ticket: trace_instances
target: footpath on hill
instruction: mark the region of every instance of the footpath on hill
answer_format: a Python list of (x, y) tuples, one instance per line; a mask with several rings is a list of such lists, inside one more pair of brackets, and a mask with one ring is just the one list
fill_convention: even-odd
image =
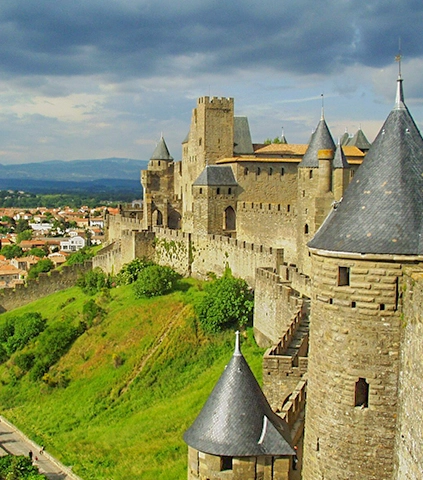
[(49, 480), (82, 480), (48, 453), (42, 450), (42, 447), (33, 442), (12, 424), (0, 415), (0, 457), (8, 454), (28, 456), (30, 450), (33, 455), (33, 463), (39, 468), (40, 472), (46, 476)]

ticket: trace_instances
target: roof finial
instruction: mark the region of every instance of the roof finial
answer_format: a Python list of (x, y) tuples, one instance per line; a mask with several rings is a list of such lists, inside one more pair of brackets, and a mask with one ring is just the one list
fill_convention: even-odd
[(399, 65), (399, 70), (397, 82), (397, 88), (395, 104), (395, 109), (400, 109), (405, 108), (404, 102), (404, 98), (402, 82), (401, 63), (402, 58), (401, 49), (401, 38), (399, 38), (399, 51), (395, 58)]
[(240, 345), (240, 333), (241, 332), (237, 331), (235, 333), (236, 336), (235, 347), (234, 355), (238, 355), (236, 356), (243, 355), (241, 354)]
[(324, 95), (322, 92), (321, 97), (322, 102), (321, 115), (321, 120), (324, 120)]

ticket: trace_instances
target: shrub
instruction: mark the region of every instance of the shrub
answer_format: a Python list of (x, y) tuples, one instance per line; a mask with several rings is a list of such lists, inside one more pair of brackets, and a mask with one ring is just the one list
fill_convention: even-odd
[(7, 353), (10, 355), (16, 351), (21, 349), (32, 339), (38, 336), (46, 328), (46, 320), (42, 318), (41, 314), (37, 312), (31, 312), (18, 317), (13, 318), (13, 334), (8, 337), (4, 346)]
[(0, 458), (0, 478), (10, 480), (45, 480), (48, 478), (41, 474), (36, 466), (32, 464), (32, 461), (29, 457), (21, 455), (17, 456), (7, 455)]
[(133, 285), (135, 296), (137, 298), (157, 296), (168, 293), (174, 289), (177, 281), (181, 276), (170, 267), (157, 265), (150, 265), (141, 271), (136, 282)]
[(35, 357), (34, 354), (30, 353), (20, 353), (15, 356), (13, 360), (16, 366), (18, 366), (22, 371), (27, 372), (31, 369), (34, 364)]
[(245, 280), (233, 277), (229, 270), (224, 275), (224, 276), (205, 286), (205, 293), (195, 306), (195, 311), (197, 315), (202, 329), (207, 333), (214, 333), (229, 327), (242, 327), (251, 321), (253, 310), (253, 295)]
[(77, 284), (82, 290), (85, 294), (90, 295), (94, 295), (100, 291), (105, 288), (110, 288), (110, 283), (109, 278), (98, 266), (94, 269), (89, 271), (83, 275), (77, 280)]
[(87, 326), (90, 327), (95, 323), (100, 323), (103, 319), (106, 313), (106, 311), (102, 308), (92, 299), (91, 299), (83, 305), (83, 309), (82, 311), (83, 315), (83, 319)]
[(116, 278), (118, 285), (127, 285), (133, 283), (137, 280), (140, 273), (147, 267), (153, 265), (153, 263), (145, 259), (136, 258), (132, 261), (124, 265), (117, 275)]
[(83, 248), (76, 252), (71, 254), (67, 260), (67, 265), (79, 264), (79, 263), (83, 264), (86, 261), (91, 259), (94, 255), (93, 250), (89, 247), (83, 247)]
[(54, 264), (51, 260), (47, 258), (48, 259), (43, 259), (39, 261), (29, 269), (27, 278), (33, 279), (38, 277), (40, 273), (43, 273), (48, 272), (54, 268)]

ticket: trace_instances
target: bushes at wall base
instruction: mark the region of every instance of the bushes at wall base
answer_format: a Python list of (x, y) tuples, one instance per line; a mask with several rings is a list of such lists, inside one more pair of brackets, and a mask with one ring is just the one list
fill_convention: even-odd
[(229, 269), (222, 277), (206, 285), (204, 289), (205, 293), (202, 298), (195, 306), (195, 311), (202, 329), (206, 333), (215, 333), (224, 329), (231, 328), (240, 328), (250, 323), (252, 319), (254, 300), (252, 292), (245, 280), (233, 277)]
[(134, 292), (136, 298), (150, 297), (157, 296), (169, 293), (175, 289), (177, 282), (181, 277), (179, 274), (169, 267), (157, 265), (150, 265), (142, 270), (139, 275), (137, 281), (133, 284)]

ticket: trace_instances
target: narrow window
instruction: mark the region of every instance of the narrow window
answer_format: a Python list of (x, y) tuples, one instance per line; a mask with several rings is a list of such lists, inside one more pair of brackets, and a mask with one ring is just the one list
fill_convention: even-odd
[(202, 144), (202, 138), (199, 138), (199, 146), (203, 145)]
[(244, 175), (248, 175), (249, 170), (248, 169), (246, 166), (244, 169)]
[(339, 266), (338, 269), (338, 286), (346, 286), (350, 285), (350, 267), (345, 267)]
[(269, 171), (269, 175), (270, 177), (273, 173), (273, 170), (270, 166)]
[(224, 456), (222, 457), (221, 458), (221, 471), (230, 470), (234, 469), (233, 468), (233, 457)]
[(291, 208), (289, 204), (287, 206), (287, 212), (289, 213)]
[(302, 192), (302, 197), (305, 197), (305, 193), (306, 193), (304, 189)]
[(309, 233), (309, 228), (308, 224), (305, 224), (304, 229), (304, 233), (307, 234)]
[(231, 194), (231, 188), (228, 188), (228, 194)]
[(158, 166), (162, 165), (161, 164), (160, 159), (158, 162)]
[(278, 207), (278, 211), (282, 210), (281, 209), (281, 205), (279, 203), (277, 209)]
[(259, 176), (261, 172), (261, 170), (259, 166), (257, 169), (257, 176)]
[(220, 194), (220, 188), (219, 187), (216, 189), (216, 193), (219, 194)]
[(366, 380), (367, 379), (361, 378), (359, 378), (355, 385), (355, 406), (357, 407), (368, 408), (369, 392), (369, 385)]
[(354, 300), (351, 304), (352, 309), (353, 308), (356, 308), (356, 303)]
[(202, 188), (199, 189), (199, 190), (200, 195), (201, 194), (203, 193)]
[(309, 179), (312, 179), (313, 177), (313, 170), (309, 170)]
[(284, 176), (284, 172), (285, 174), (284, 169), (282, 166), (281, 171), (281, 176)]
[(381, 311), (385, 310), (385, 304), (380, 304), (380, 309)]

